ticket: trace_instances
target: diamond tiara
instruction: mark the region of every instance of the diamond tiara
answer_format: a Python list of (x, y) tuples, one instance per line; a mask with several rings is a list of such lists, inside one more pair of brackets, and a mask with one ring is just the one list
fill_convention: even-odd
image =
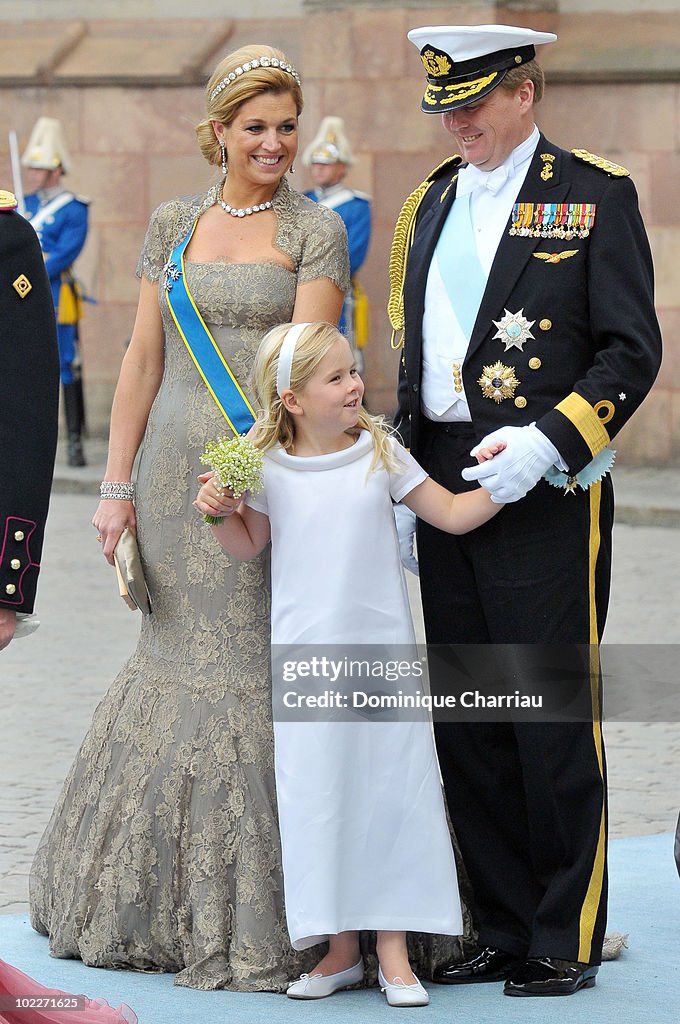
[(218, 83), (210, 95), (211, 103), (222, 91), (247, 72), (260, 67), (268, 68), (269, 67), (276, 68), (289, 74), (294, 78), (298, 85), (302, 84), (297, 70), (291, 65), (283, 62), (276, 58), (272, 58), (264, 56), (255, 59), (237, 67)]

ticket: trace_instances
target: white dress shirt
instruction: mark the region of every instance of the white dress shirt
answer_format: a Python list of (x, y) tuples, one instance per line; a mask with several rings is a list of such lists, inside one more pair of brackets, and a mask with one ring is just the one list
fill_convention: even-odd
[[(443, 282), (435, 253), (430, 265), (426, 288), (423, 321), (422, 374), (421, 400), (424, 416), (437, 421), (470, 421), (471, 417), (460, 375), (452, 373), (454, 363), (461, 369), (470, 342), (459, 325)], [(540, 137), (538, 128), (534, 125), (531, 135), (514, 149), (500, 166), (491, 171), (483, 171), (471, 164), (461, 168), (458, 174), (456, 197), (470, 194), (470, 211), (477, 252), (482, 269), (488, 275), (517, 196), (525, 178)], [(442, 399), (442, 394), (448, 395), (451, 404), (445, 409), (446, 398)]]

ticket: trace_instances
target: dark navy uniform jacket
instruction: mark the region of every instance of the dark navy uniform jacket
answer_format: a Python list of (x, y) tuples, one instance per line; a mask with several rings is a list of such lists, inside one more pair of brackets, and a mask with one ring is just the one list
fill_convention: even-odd
[(33, 611), (56, 449), (59, 384), (59, 363), (53, 298), (38, 239), (31, 225), (14, 210), (0, 208), (0, 607), (28, 613)]
[[(551, 439), (573, 474), (579, 472), (622, 427), (647, 395), (660, 366), (661, 338), (654, 307), (652, 259), (633, 184), (623, 168), (603, 169), (555, 146), (542, 135), (518, 198), (519, 203), (595, 204), (594, 222), (586, 238), (512, 236), (510, 219), (496, 253), (462, 369), (462, 377), (477, 439), (506, 424), (520, 426), (533, 422)], [(420, 205), (413, 244), (409, 253), (404, 287), (405, 329), (397, 426), (404, 441), (418, 457), (422, 335), (422, 323), (427, 277), (435, 246), (455, 196), (456, 161), (434, 171), (435, 179)], [(531, 332), (536, 338), (506, 352), (504, 342), (493, 337), (506, 310), (535, 322)], [(497, 362), (513, 370), (518, 383), (512, 394), (498, 402), (486, 396), (478, 380)]]

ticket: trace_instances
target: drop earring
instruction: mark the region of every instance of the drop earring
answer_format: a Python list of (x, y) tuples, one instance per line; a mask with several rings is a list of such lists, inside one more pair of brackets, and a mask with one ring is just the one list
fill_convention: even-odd
[(295, 173), (295, 169), (294, 164), (291, 164), (289, 171), (290, 175), (291, 174)]
[(224, 141), (220, 138), (219, 143), (221, 154), (221, 167), (223, 176), (226, 176), (227, 172), (226, 149)]

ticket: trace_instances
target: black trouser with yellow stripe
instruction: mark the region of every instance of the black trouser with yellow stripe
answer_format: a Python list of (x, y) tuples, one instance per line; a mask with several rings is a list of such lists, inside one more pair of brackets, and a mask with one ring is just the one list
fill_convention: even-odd
[[(613, 496), (610, 477), (601, 483), (569, 495), (542, 480), (523, 500), (506, 506), (495, 519), (463, 537), (450, 536), (418, 522), (418, 544), (421, 588), (427, 636), (429, 644), (593, 644), (593, 721), (563, 722), (437, 722), (434, 728), (449, 810), (474, 892), (473, 915), (482, 945), (491, 945), (520, 956), (543, 956), (599, 964), (606, 921), (606, 780), (600, 718), (597, 642), (603, 631), (609, 593)], [(433, 425), (421, 420), (425, 435), (416, 456), (432, 478), (456, 492), (475, 487), (461, 479), (460, 470), (473, 462), (468, 453), (476, 440), (469, 424)], [(521, 660), (522, 647), (513, 649)]]

